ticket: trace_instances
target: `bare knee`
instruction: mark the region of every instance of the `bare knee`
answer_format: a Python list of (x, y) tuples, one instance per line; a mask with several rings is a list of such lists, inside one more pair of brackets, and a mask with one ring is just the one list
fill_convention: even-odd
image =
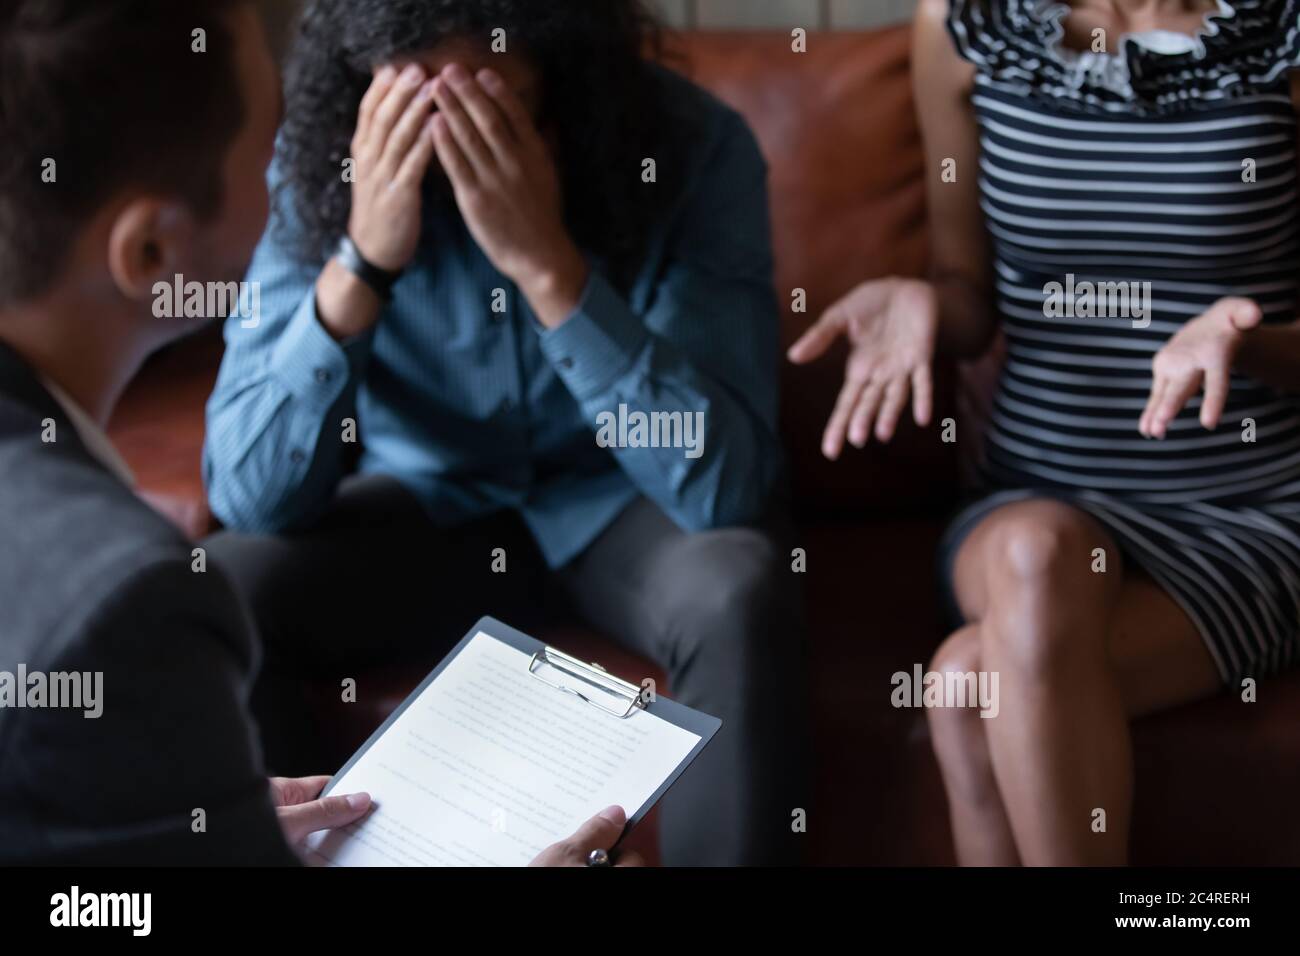
[[(1122, 574), (1108, 536), (1087, 514), (1057, 502), (1035, 501), (1010, 506), (989, 516), (983, 551), (988, 596), (984, 636), (999, 667), (1011, 667), (1028, 677), (1044, 680), (1066, 677), (1080, 662), (1104, 653), (1110, 609)], [(1110, 559), (1111, 566), (1098, 564), (1098, 548)]]
[(1092, 518), (1080, 511), (1055, 502), (1035, 501), (1012, 506), (995, 513), (988, 519), (992, 523), (988, 557), (994, 562), (987, 572), (996, 580), (1000, 576), (1023, 588), (1048, 588), (1061, 581), (1091, 575), (1095, 548), (1104, 548), (1106, 535)]
[[(972, 755), (974, 749), (983, 745), (984, 730), (976, 701), (968, 701), (969, 706), (949, 706), (927, 707), (926, 714), (936, 751), (941, 760), (964, 759)], [(949, 675), (961, 676), (979, 673), (982, 665), (982, 657), (979, 633), (975, 627), (968, 627), (950, 636), (937, 650), (927, 666), (927, 673), (938, 675), (945, 687), (950, 685)]]
[[(941, 766), (950, 797), (971, 805), (991, 805), (1000, 800), (986, 736), (987, 721), (981, 718), (979, 707), (971, 700), (967, 706), (928, 707), (926, 713), (934, 753)], [(979, 628), (970, 626), (952, 635), (938, 649), (928, 665), (928, 672), (945, 676), (978, 674), (983, 665)]]

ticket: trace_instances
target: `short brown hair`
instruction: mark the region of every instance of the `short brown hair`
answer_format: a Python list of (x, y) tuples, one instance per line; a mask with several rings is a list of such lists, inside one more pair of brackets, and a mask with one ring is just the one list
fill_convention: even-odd
[(201, 217), (213, 214), (221, 202), (221, 171), (225, 153), (245, 121), (245, 108), (239, 88), (233, 33), (225, 15), (239, 0), (0, 0), (0, 307), (44, 293), (59, 274), (78, 231), (110, 199), (125, 189), (142, 188), (186, 200)]

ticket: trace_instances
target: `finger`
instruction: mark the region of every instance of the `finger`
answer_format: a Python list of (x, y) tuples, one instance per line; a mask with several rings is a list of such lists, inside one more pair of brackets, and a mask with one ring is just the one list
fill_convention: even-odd
[(1172, 381), (1170, 386), (1164, 393), (1152, 419), (1152, 432), (1159, 438), (1165, 438), (1168, 426), (1192, 397), (1196, 394), (1201, 385), (1202, 375), (1199, 370), (1195, 373), (1187, 375)]
[(452, 64), (444, 73), (478, 132), (493, 154), (498, 164), (516, 166), (520, 145), (512, 127), (497, 104), (468, 72), (457, 64)]
[(610, 850), (622, 835), (626, 822), (626, 815), (621, 807), (613, 806), (604, 810), (581, 826), (569, 839), (560, 842), (566, 858), (584, 864), (591, 851), (598, 849)]
[(427, 78), (423, 69), (414, 63), (403, 70), (376, 110), (366, 135), (365, 144), (371, 158), (383, 157), (390, 134)]
[(906, 405), (909, 394), (908, 378), (896, 378), (888, 384), (876, 423), (876, 437), (883, 442), (889, 442), (895, 434), (898, 422)]
[(369, 811), (371, 804), (370, 796), (365, 793), (331, 796), (277, 809), (277, 815), (286, 838), (292, 845), (299, 845), (309, 834), (322, 830), (344, 827), (360, 819)]
[(477, 185), (477, 177), (473, 168), (462, 152), (451, 130), (445, 114), (439, 113), (432, 117), (432, 135), (436, 152), (443, 167), (456, 188), (467, 188)]
[(854, 407), (848, 431), (848, 441), (856, 447), (863, 448), (868, 441), (874, 419), (884, 392), (884, 382), (871, 381), (863, 390)]
[(480, 178), (495, 165), (495, 158), (469, 117), (459, 97), (443, 75), (435, 79), (434, 96), (462, 153), (472, 165)]
[(821, 357), (845, 330), (845, 313), (833, 307), (816, 322), (792, 345), (787, 354), (790, 361), (796, 364), (804, 364)]
[(1259, 325), (1263, 317), (1262, 309), (1253, 300), (1235, 297), (1222, 300), (1219, 304), (1223, 310), (1228, 321), (1236, 331), (1247, 331)]
[(398, 76), (398, 70), (390, 64), (382, 67), (374, 76), (371, 83), (363, 97), (358, 110), (358, 120), (356, 134), (358, 141), (364, 140), (368, 135), (375, 111), (387, 95)]
[(1139, 422), (1139, 431), (1145, 437), (1149, 438), (1154, 437), (1152, 429), (1152, 420), (1166, 389), (1170, 386), (1168, 380), (1165, 376), (1157, 376), (1153, 381), (1148, 401)]
[(330, 780), (328, 775), (319, 775), (299, 778), (272, 778), (270, 782), (276, 806), (288, 806), (307, 802), (318, 797)]
[(432, 81), (427, 81), (419, 88), (391, 133), (386, 144), (379, 164), (390, 180), (394, 180), (407, 155), (416, 144), (430, 117), (432, 108)]
[(633, 851), (620, 851), (614, 868), (642, 868), (646, 866), (644, 858), (639, 854)]
[(933, 411), (933, 386), (932, 373), (929, 364), (923, 364), (914, 370), (912, 377), (913, 407), (914, 420), (918, 426), (925, 427), (929, 425)]
[(824, 456), (832, 461), (837, 460), (843, 449), (845, 435), (852, 411), (856, 407), (858, 398), (865, 383), (861, 381), (846, 380), (839, 394), (836, 405), (829, 420), (823, 436), (822, 449)]
[(527, 148), (542, 148), (543, 142), (532, 117), (522, 102), (501, 76), (491, 69), (483, 69), (477, 74), (477, 78), (485, 91), (491, 96), (509, 124), (517, 141)]
[(406, 155), (393, 180), (394, 184), (402, 186), (416, 186), (424, 179), (435, 151), (434, 124), (434, 117), (429, 117), (425, 122), (415, 144)]
[(1226, 368), (1214, 368), (1205, 370), (1204, 381), (1204, 396), (1200, 413), (1200, 421), (1203, 427), (1211, 430), (1217, 427), (1225, 408), (1230, 388), (1230, 374)]

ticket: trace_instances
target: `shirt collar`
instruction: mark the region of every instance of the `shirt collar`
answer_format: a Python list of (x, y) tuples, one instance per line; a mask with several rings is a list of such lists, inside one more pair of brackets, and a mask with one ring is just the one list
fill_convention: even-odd
[(129, 466), (114, 446), (106, 433), (91, 416), (82, 409), (73, 398), (49, 378), (41, 376), (41, 383), (64, 411), (89, 454), (127, 486), (134, 488), (135, 478)]

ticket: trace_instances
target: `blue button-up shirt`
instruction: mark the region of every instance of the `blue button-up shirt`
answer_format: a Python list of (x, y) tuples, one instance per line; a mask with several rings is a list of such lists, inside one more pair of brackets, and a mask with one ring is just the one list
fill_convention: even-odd
[[(642, 270), (626, 296), (618, 292), (597, 261), (579, 307), (561, 326), (548, 331), (536, 321), (522, 295), (484, 256), (453, 209), (427, 216), (419, 252), (371, 332), (340, 345), (325, 330), (317, 317), (314, 286), (323, 264), (305, 265), (292, 258), (274, 221), (256, 252), (247, 281), (260, 283), (261, 309), (256, 326), (237, 315), (226, 321), (226, 356), (208, 407), (204, 473), (213, 512), (230, 528), (267, 533), (308, 525), (327, 509), (349, 462), (349, 419), (361, 447), (360, 471), (394, 476), (422, 502), (435, 522), (446, 527), (504, 508), (520, 512), (552, 568), (564, 565), (598, 536), (637, 496), (647, 496), (687, 531), (742, 524), (760, 518), (781, 465), (777, 417), (778, 321), (773, 279), (765, 161), (740, 115), (675, 75), (668, 82), (674, 106), (699, 130), (685, 183), (653, 232)], [(635, 426), (637, 413), (703, 413), (702, 448), (654, 447)]]

